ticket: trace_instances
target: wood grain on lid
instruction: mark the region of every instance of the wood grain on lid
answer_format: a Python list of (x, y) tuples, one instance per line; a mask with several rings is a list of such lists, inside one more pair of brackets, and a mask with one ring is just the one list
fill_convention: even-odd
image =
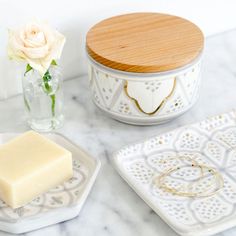
[(170, 15), (155, 13), (132, 13), (113, 17), (100, 22), (90, 29), (87, 34), (86, 45), (88, 54), (96, 61), (105, 66), (122, 71), (144, 73), (148, 73), (159, 72), (171, 70), (184, 66), (190, 63), (199, 56), (203, 49), (204, 39), (202, 32), (196, 25), (185, 19)]

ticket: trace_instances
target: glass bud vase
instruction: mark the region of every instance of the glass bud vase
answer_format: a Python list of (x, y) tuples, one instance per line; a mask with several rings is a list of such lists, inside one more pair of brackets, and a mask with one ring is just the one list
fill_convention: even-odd
[(53, 66), (51, 65), (47, 72), (43, 76), (39, 74), (39, 72), (33, 69), (30, 70), (24, 74), (22, 83), (23, 87), (23, 95), (25, 107), (27, 114), (28, 118), (28, 122), (31, 128), (37, 131), (42, 132), (46, 132), (54, 130), (61, 127), (64, 121), (63, 108), (63, 99), (62, 80), (60, 70), (58, 66)]

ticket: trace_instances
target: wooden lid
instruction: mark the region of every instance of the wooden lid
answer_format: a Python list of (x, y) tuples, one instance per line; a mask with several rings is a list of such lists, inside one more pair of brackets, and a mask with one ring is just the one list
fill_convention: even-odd
[(185, 19), (170, 15), (155, 13), (133, 13), (109, 18), (100, 22), (90, 29), (87, 35), (86, 45), (88, 54), (96, 61), (105, 66), (122, 71), (144, 73), (162, 72), (179, 68), (190, 63), (203, 51), (204, 37), (201, 31), (196, 25)]

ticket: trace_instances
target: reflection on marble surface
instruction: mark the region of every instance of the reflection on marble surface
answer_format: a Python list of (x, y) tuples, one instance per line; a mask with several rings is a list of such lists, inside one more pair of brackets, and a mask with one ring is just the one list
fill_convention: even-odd
[[(141, 236), (145, 235), (152, 236), (176, 236), (177, 234), (160, 219), (133, 191), (121, 178), (112, 167), (110, 159), (112, 152), (129, 143), (135, 142), (161, 133), (183, 125), (198, 121), (212, 115), (228, 111), (236, 107), (236, 30), (208, 38), (205, 47), (205, 54), (203, 62), (203, 70), (202, 83), (199, 101), (190, 111), (177, 119), (169, 123), (157, 126), (145, 127), (141, 127), (123, 124), (104, 116), (94, 105), (91, 100), (88, 90), (88, 85), (87, 76), (80, 77), (76, 79), (68, 81), (64, 84), (66, 95), (66, 104), (65, 108), (66, 120), (66, 125), (58, 131), (81, 146), (96, 158), (100, 158), (102, 162), (102, 168), (93, 189), (86, 202), (79, 216), (73, 220), (32, 232), (24, 235), (31, 236), (41, 236), (48, 235), (55, 236), (60, 235), (73, 236), (77, 235), (82, 236), (104, 236), (108, 235), (117, 236), (129, 236), (136, 235)], [(28, 129), (23, 116), (23, 105), (22, 98), (18, 96), (5, 101), (0, 102), (0, 132), (20, 132)], [(236, 234), (236, 227), (217, 235), (232, 236)], [(10, 235), (1, 232), (0, 236)]]

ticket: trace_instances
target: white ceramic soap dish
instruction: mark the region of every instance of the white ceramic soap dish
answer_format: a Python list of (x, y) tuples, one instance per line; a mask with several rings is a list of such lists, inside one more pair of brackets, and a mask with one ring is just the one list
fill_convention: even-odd
[[(91, 157), (79, 147), (72, 143), (64, 137), (58, 134), (47, 134), (45, 136), (68, 150), (72, 153), (74, 174), (73, 177), (69, 180), (37, 198), (30, 203), (23, 207), (15, 209), (8, 207), (5, 203), (0, 200), (0, 230), (16, 234), (23, 233), (34, 230), (57, 223), (71, 219), (78, 215), (89, 193), (98, 173), (100, 166), (100, 162)], [(0, 145), (20, 134), (2, 133), (0, 136)]]
[[(163, 220), (179, 234), (183, 236), (209, 236), (220, 232), (236, 225), (236, 210), (235, 206), (236, 202), (236, 112), (231, 112), (210, 118), (198, 123), (176, 129), (172, 131), (126, 147), (117, 152), (114, 156), (114, 163), (119, 173), (138, 194)], [(156, 182), (156, 178), (169, 169), (175, 166), (186, 165), (184, 159), (178, 159), (179, 156), (193, 159), (199, 163), (215, 168), (223, 177), (224, 185), (217, 193), (208, 197), (196, 198), (191, 198), (174, 195), (159, 188)], [(167, 182), (176, 189), (182, 184), (187, 182), (192, 183), (193, 179), (199, 176), (199, 172), (190, 166), (170, 175)], [(206, 189), (206, 187), (214, 176), (207, 175), (202, 178), (200, 188)]]

